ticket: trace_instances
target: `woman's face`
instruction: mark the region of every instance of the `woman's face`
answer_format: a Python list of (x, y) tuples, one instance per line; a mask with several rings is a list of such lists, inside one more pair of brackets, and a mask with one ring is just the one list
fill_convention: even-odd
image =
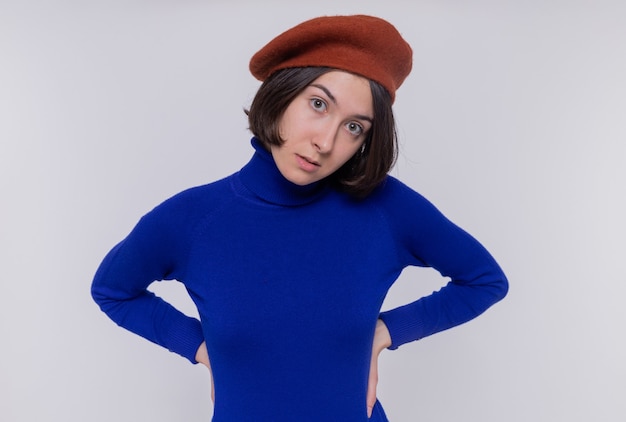
[(365, 78), (341, 71), (331, 71), (320, 76), (301, 92), (290, 104), (285, 111), (279, 123), (279, 133), (284, 142), (281, 146), (271, 145), (271, 152), (279, 170), (286, 179), (298, 185), (306, 185), (320, 180), (334, 173), (356, 153), (363, 143), (374, 119), (372, 96), (369, 81)]

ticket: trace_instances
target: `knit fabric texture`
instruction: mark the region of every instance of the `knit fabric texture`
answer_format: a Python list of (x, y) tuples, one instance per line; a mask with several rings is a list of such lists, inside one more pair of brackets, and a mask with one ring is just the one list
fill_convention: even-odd
[(385, 20), (376, 17), (364, 15), (352, 15), (350, 16), (328, 16), (315, 18), (304, 22), (284, 32), (272, 40), (253, 56), (250, 62), (250, 72), (258, 79), (262, 81), (278, 70), (297, 67), (329, 67), (357, 74), (379, 83), (390, 93), (393, 102), (397, 90), (412, 69), (412, 49), (395, 27)]
[[(251, 421), (285, 422), (342, 421), (367, 422), (366, 395), (374, 329), (378, 318), (384, 319), (393, 340), (392, 349), (468, 321), (483, 312), (506, 294), (508, 284), (500, 266), (478, 241), (444, 217), (428, 200), (391, 176), (366, 199), (357, 201), (323, 182), (300, 187), (283, 178), (270, 155), (254, 138), (255, 155), (240, 171), (224, 179), (177, 194), (146, 214), (125, 239), (112, 249), (98, 269), (92, 285), (92, 295), (103, 311), (120, 325), (195, 362), (196, 349), (206, 339), (215, 383), (214, 422)], [(433, 267), (446, 278), (440, 291), (381, 313), (381, 307), (388, 291), (406, 266)], [(197, 307), (201, 321), (185, 315), (147, 289), (153, 281), (175, 279), (183, 283)], [(378, 401), (370, 421), (380, 422), (388, 420)]]

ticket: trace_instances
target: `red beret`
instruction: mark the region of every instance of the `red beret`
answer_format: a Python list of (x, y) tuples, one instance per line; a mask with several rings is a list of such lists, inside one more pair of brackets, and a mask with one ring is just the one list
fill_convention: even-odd
[(377, 82), (387, 89), (393, 101), (395, 97), (395, 92), (410, 72), (412, 67), (412, 49), (392, 24), (380, 18), (362, 15), (328, 16), (315, 18), (304, 22), (282, 33), (272, 40), (253, 56), (250, 62), (250, 70), (254, 77), (262, 81), (278, 70), (288, 68), (317, 66), (334, 68), (357, 74)]

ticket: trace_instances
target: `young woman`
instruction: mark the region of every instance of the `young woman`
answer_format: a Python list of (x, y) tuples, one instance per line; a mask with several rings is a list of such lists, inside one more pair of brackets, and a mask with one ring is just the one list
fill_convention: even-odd
[[(298, 25), (275, 38), (251, 59), (251, 73), (263, 82), (248, 112), (254, 155), (240, 171), (214, 183), (189, 189), (167, 200), (143, 217), (131, 233), (106, 256), (93, 281), (92, 295), (103, 310), (120, 325), (192, 361), (210, 367), (214, 383), (214, 421), (387, 421), (376, 395), (378, 353), (452, 327), (476, 317), (507, 294), (507, 281), (501, 269), (479, 242), (451, 222), (422, 196), (387, 174), (395, 161), (397, 146), (392, 106), (396, 90), (411, 70), (412, 50), (390, 23), (374, 17), (358, 15), (316, 18)], [(379, 312), (388, 290), (406, 266), (432, 266), (451, 281), (438, 292), (387, 312)], [(186, 316), (146, 289), (155, 280), (176, 279), (184, 283), (199, 312), (200, 320)]]

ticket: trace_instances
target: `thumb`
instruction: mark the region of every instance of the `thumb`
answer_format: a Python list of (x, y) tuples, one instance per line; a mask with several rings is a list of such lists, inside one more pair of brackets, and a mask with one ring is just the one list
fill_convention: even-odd
[(366, 398), (367, 410), (367, 415), (370, 419), (376, 400), (376, 391), (378, 380), (378, 361), (377, 356), (373, 355), (372, 358), (369, 375), (368, 382), (368, 386)]

